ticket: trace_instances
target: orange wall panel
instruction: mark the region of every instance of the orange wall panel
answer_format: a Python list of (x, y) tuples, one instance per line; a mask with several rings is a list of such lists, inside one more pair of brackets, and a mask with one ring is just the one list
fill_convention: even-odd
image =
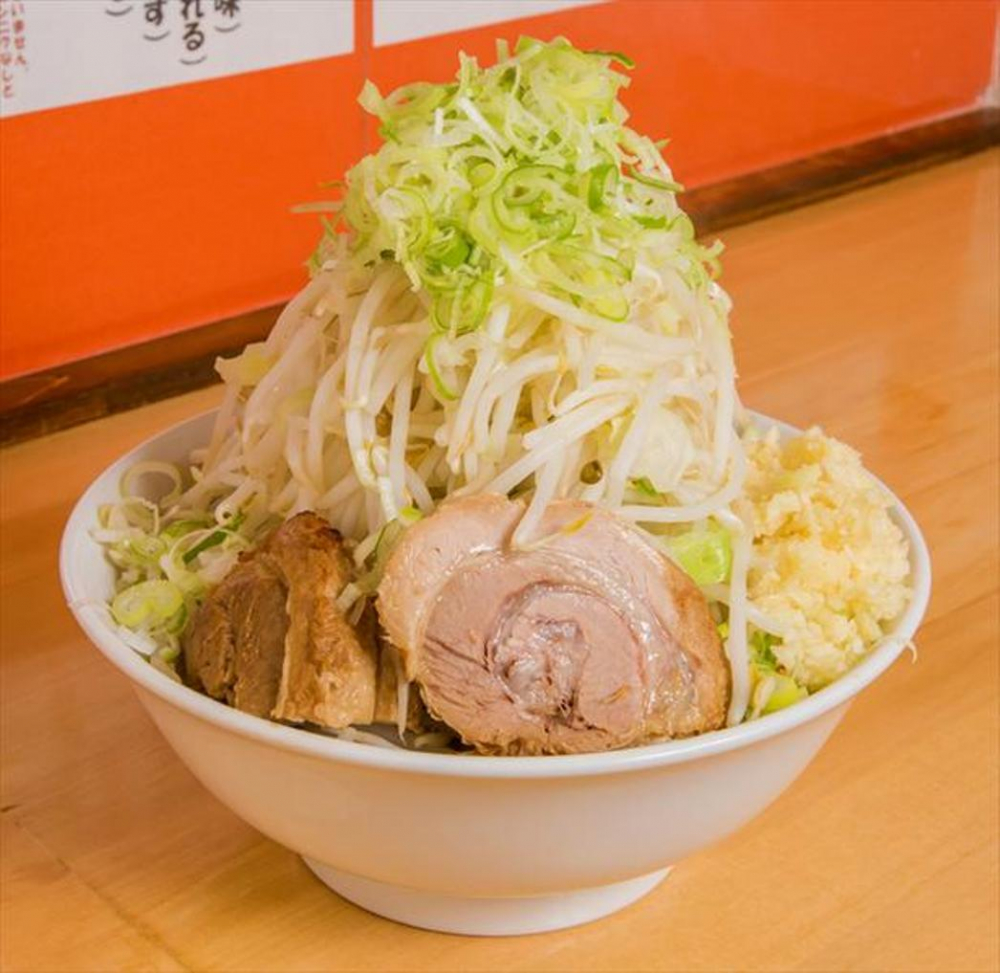
[(694, 187), (845, 144), (971, 106), (986, 88), (990, 77), (996, 5), (982, 0), (756, 0), (620, 0), (600, 6), (579, 8), (516, 24), (507, 24), (375, 49), (370, 76), (385, 91), (414, 78), (442, 79), (453, 74), (456, 47), (491, 63), (498, 35), (514, 39), (521, 29), (546, 39), (563, 33), (579, 46), (624, 51), (636, 62), (631, 87), (622, 94), (637, 130), (672, 140), (665, 154), (681, 180)]
[(29, 372), (274, 303), (288, 297), (304, 280), (303, 264), (318, 234), (315, 217), (289, 214), (292, 204), (317, 197), (319, 181), (338, 177), (373, 141), (354, 99), (366, 74), (384, 89), (418, 78), (442, 79), (453, 74), (459, 47), (491, 61), (496, 37), (568, 35), (577, 45), (624, 50), (639, 63), (625, 97), (638, 129), (673, 140), (666, 153), (680, 179), (693, 187), (974, 106), (989, 82), (997, 7), (981, 0), (814, 2), (810, 0), (622, 0), (377, 48), (372, 46), (370, 3), (356, 0), (355, 53), (6, 118), (0, 124), (0, 212), (2, 216), (0, 378)]
[(339, 175), (361, 152), (361, 122), (354, 100), (363, 79), (359, 59), (348, 56), (153, 91), (4, 119), (2, 137), (3, 252), (0, 263), (3, 297), (3, 375), (10, 375), (93, 354), (279, 301), (304, 282), (303, 264), (317, 236), (315, 217), (289, 213), (291, 205), (319, 196), (318, 182)]

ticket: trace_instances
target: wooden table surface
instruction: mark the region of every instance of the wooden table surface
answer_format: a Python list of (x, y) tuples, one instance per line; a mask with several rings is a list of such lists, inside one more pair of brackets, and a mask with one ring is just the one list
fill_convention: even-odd
[(860, 698), (822, 753), (793, 787), (747, 829), (679, 866), (656, 892), (613, 918), (565, 932), (507, 940), (478, 940), (417, 931), (368, 915), (325, 890), (294, 855), (260, 836), (210, 797), (172, 755), (121, 677), (89, 646), (65, 609), (55, 570), (58, 536), (75, 497), (112, 458), (158, 429), (216, 402), (216, 390), (185, 396), (12, 448), (2, 456), (2, 969), (7, 970), (153, 969), (286, 970), (998, 970), (998, 707), (997, 698), (998, 544), (997, 498), (998, 158), (994, 152), (947, 165), (893, 183), (728, 232), (725, 283), (736, 300), (735, 331), (744, 398), (750, 406), (802, 425), (816, 422), (863, 450), (869, 465), (899, 493), (925, 529), (934, 561), (934, 593), (914, 664), (904, 658)]

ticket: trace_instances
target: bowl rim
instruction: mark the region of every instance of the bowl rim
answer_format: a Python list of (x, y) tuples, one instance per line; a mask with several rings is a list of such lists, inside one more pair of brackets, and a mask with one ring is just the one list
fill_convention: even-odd
[[(186, 426), (208, 421), (215, 409), (182, 420), (148, 437), (111, 463), (95, 477), (73, 507), (60, 541), (59, 560), (60, 577), (67, 605), (84, 632), (106, 658), (138, 687), (179, 711), (250, 740), (300, 755), (373, 769), (435, 776), (502, 779), (551, 779), (593, 776), (648, 770), (726, 753), (778, 736), (846, 704), (890, 666), (913, 638), (927, 607), (931, 585), (931, 564), (926, 542), (912, 515), (898, 497), (876, 478), (892, 503), (889, 511), (909, 542), (914, 594), (890, 633), (868, 656), (834, 682), (795, 705), (750, 722), (692, 737), (597, 753), (536, 756), (492, 756), (448, 754), (379, 747), (307, 731), (242, 712), (175, 682), (151, 666), (108, 627), (103, 609), (85, 601), (73, 563), (73, 548), (80, 543), (96, 544), (89, 534), (95, 497), (115, 471), (137, 454)], [(778, 427), (786, 434), (802, 430), (759, 413), (749, 412), (758, 421)]]

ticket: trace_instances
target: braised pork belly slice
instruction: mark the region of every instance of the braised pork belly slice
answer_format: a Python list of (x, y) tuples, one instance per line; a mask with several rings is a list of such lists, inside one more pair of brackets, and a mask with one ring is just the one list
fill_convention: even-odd
[(632, 527), (610, 512), (579, 501), (556, 501), (548, 507), (533, 536), (517, 550), (510, 542), (525, 505), (489, 494), (445, 502), (436, 513), (409, 529), (390, 558), (378, 594), (378, 612), (391, 642), (400, 650), (408, 677), (417, 681), (430, 714), (455, 729), (467, 743), (486, 753), (531, 754), (599, 751), (706, 731), (723, 726), (729, 694), (729, 669), (704, 596), (688, 576), (639, 537)]
[(281, 526), (257, 549), (245, 555), (200, 607), (183, 643), (186, 678), (192, 686), (247, 712), (289, 722), (306, 722), (333, 728), (372, 723), (375, 713), (378, 667), (374, 617), (370, 612), (355, 628), (336, 607), (337, 596), (352, 576), (352, 565), (338, 534), (323, 519), (311, 513), (301, 513)]

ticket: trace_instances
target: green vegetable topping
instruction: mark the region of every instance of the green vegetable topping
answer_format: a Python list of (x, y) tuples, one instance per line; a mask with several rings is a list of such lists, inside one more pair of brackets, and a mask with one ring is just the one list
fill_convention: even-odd
[(668, 547), (672, 556), (697, 584), (702, 585), (722, 583), (728, 579), (731, 570), (732, 558), (730, 535), (725, 529), (713, 524), (711, 527), (694, 529), (669, 540)]
[[(428, 294), (435, 328), (453, 336), (477, 329), (486, 321), (496, 287), (511, 284), (537, 289), (610, 321), (624, 321), (630, 308), (624, 287), (631, 281), (637, 251), (650, 234), (674, 234), (676, 247), (685, 250), (692, 275), (708, 278), (701, 251), (674, 197), (680, 189), (655, 144), (626, 126), (627, 113), (617, 96), (630, 81), (618, 68), (632, 68), (632, 60), (614, 51), (580, 51), (561, 38), (548, 43), (521, 37), (512, 54), (506, 44), (498, 45), (498, 62), (487, 68), (463, 54), (455, 80), (444, 84), (414, 83), (384, 95), (369, 81), (358, 98), (362, 107), (380, 120), (385, 145), (349, 170), (341, 199), (323, 207), (340, 213), (327, 229), (311, 264), (318, 269), (333, 252), (341, 230), (349, 230), (353, 260), (368, 269), (386, 260), (398, 261), (414, 285)], [(442, 398), (450, 398), (429, 355), (428, 364)]]
[(761, 712), (765, 714), (772, 713), (791, 705), (807, 697), (809, 692), (803, 687), (798, 685), (790, 676), (778, 674), (773, 676), (774, 684)]
[(202, 552), (220, 544), (225, 540), (229, 532), (222, 530), (217, 530), (203, 539), (183, 554), (183, 562), (187, 565), (194, 561)]
[(753, 632), (749, 642), (752, 665), (759, 669), (773, 672), (777, 671), (778, 663), (772, 647), (779, 642), (778, 638), (771, 634), (758, 630)]
[(135, 630), (162, 628), (180, 630), (183, 626), (186, 616), (183, 592), (170, 581), (157, 580), (137, 583), (116, 594), (111, 606), (112, 615), (119, 624)]
[(756, 684), (754, 693), (755, 705), (759, 713), (764, 714), (772, 713), (791, 705), (809, 696), (807, 689), (799, 684), (790, 676), (783, 672), (772, 647), (781, 643), (775, 635), (758, 630), (752, 633), (749, 643), (751, 664)]
[(436, 334), (429, 339), (426, 346), (424, 355), (430, 375), (436, 391), (442, 400), (452, 401), (458, 398), (458, 393), (451, 388), (444, 382), (435, 358), (435, 346), (440, 336)]
[(585, 52), (591, 55), (606, 57), (616, 62), (629, 69), (635, 68), (635, 62), (628, 56), (620, 52), (609, 51), (596, 49), (592, 49)]

